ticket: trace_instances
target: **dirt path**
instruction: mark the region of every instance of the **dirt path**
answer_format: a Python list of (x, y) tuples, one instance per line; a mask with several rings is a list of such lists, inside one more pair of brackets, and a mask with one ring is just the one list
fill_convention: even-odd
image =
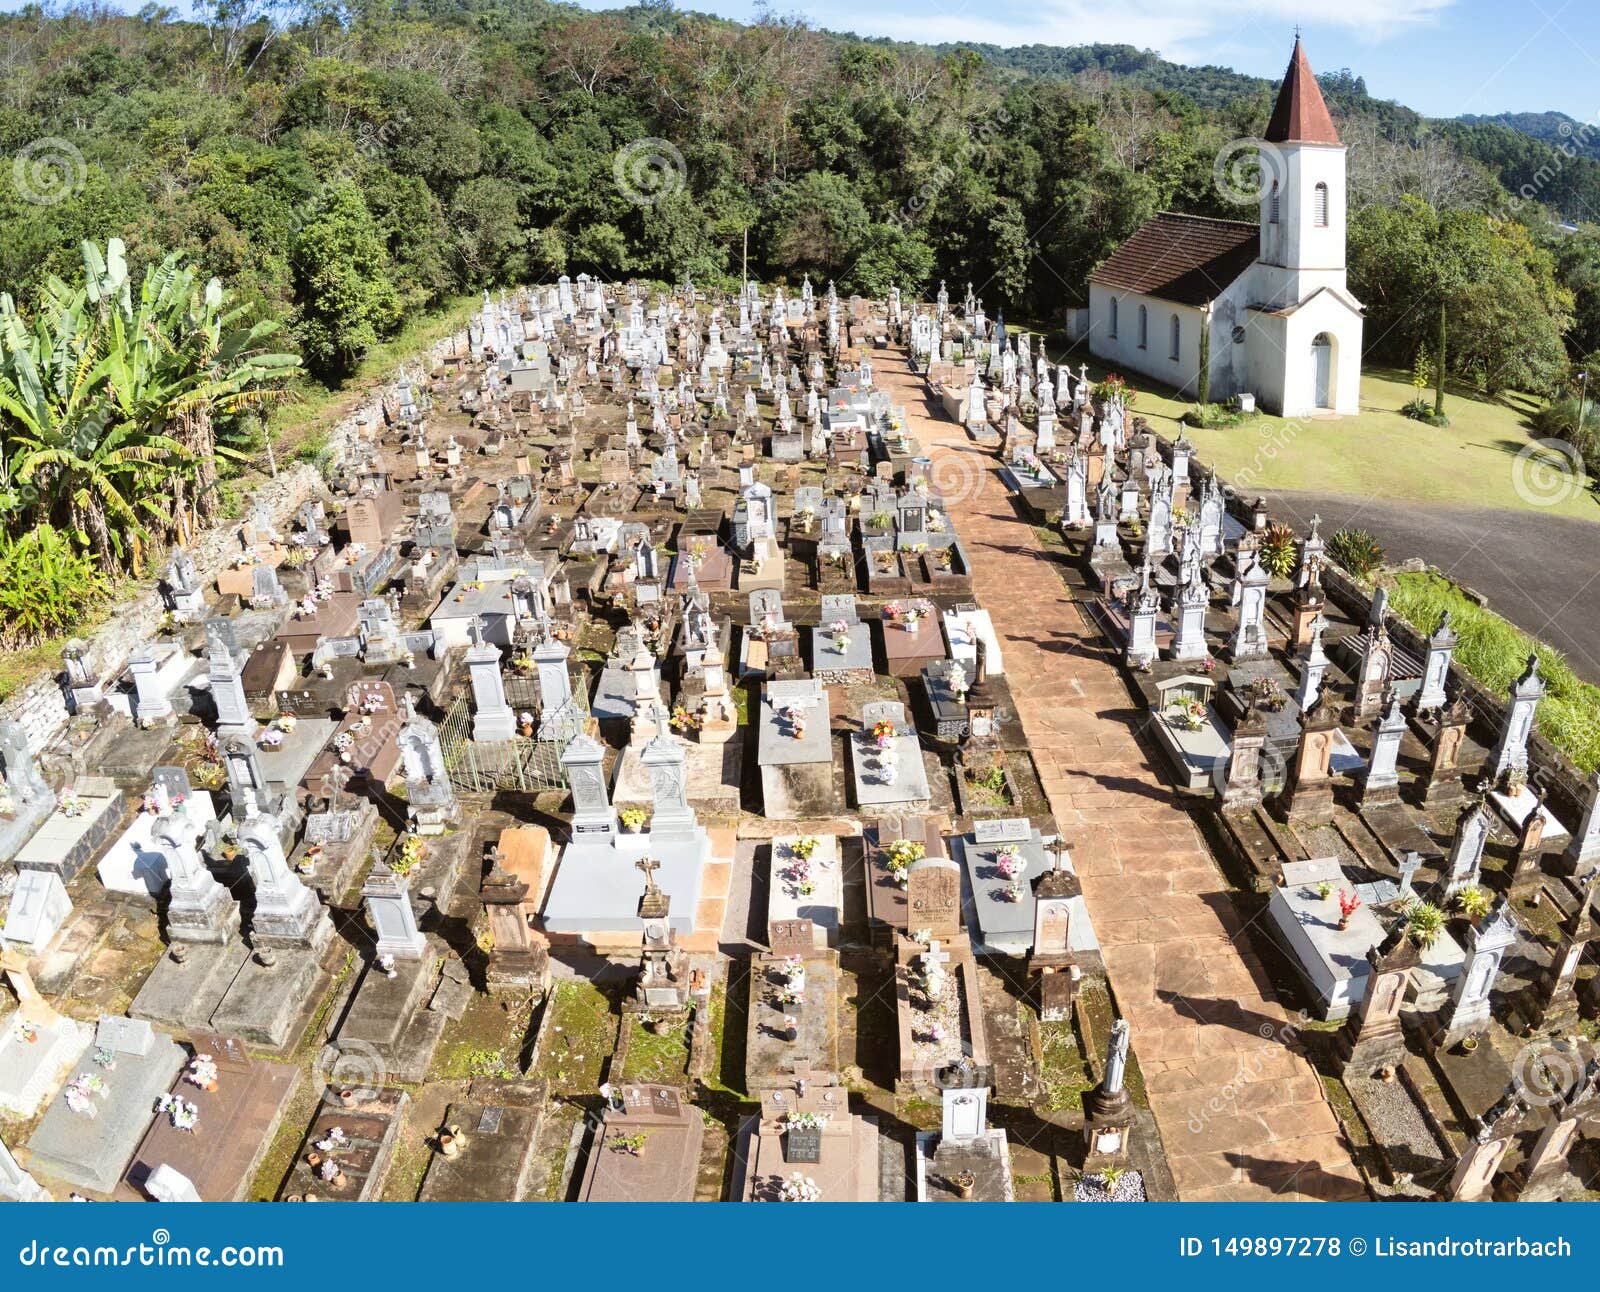
[(959, 426), (931, 414), (918, 379), (895, 351), (878, 363), (876, 383), (907, 409), (911, 431), (934, 461), (934, 473), (973, 561), (976, 588), (1002, 639), (1003, 665), (1056, 818), (1069, 842), (1118, 1001), (1131, 1026), (1133, 1041), (1181, 1198), (1186, 1200), (1345, 1199), (1366, 1197), (1316, 1073), (1292, 1045), (1293, 1028), (1258, 960), (1238, 940), (1242, 925), (1222, 878), (1192, 822), (1151, 769), (1133, 731), (1137, 715), (1115, 665), (1096, 653), (1095, 640), (1031, 527), (1017, 517), (990, 457), (972, 446)]

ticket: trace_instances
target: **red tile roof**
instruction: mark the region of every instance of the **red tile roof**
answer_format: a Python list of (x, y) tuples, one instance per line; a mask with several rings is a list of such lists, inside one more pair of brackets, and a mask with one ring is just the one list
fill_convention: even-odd
[(1341, 142), (1300, 40), (1297, 36), (1293, 53), (1265, 134), (1265, 140), (1273, 143), (1296, 142), (1337, 145)]
[(1092, 282), (1181, 304), (1200, 305), (1214, 299), (1258, 258), (1260, 232), (1256, 223), (1163, 212), (1146, 221), (1119, 249), (1090, 276)]

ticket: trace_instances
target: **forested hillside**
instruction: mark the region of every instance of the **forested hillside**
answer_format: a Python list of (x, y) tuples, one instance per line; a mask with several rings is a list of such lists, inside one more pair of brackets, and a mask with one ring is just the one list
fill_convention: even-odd
[[(13, 533), (49, 521), (109, 574), (217, 502), (212, 448), (250, 450), (262, 410), (293, 380), (337, 384), (373, 346), (464, 292), (572, 273), (730, 285), (747, 246), (752, 276), (835, 280), (843, 293), (926, 292), (971, 281), (990, 308), (1053, 323), (1082, 298), (1087, 275), (1151, 213), (1164, 209), (1255, 219), (1246, 158), (1271, 109), (1271, 85), (1216, 68), (1184, 69), (1126, 47), (939, 50), (828, 34), (786, 18), (741, 25), (654, 5), (601, 15), (535, 0), (215, 0), (199, 22), (151, 8), (134, 17), (91, 8), (0, 16), (0, 357), (0, 506)], [(1449, 368), (1492, 393), (1508, 387), (1555, 394), (1600, 343), (1600, 232), (1561, 233), (1551, 215), (1586, 203), (1596, 167), (1497, 122), (1430, 123), (1398, 105), (1371, 100), (1358, 76), (1326, 71), (1321, 79), (1351, 153), (1351, 287), (1367, 306), (1371, 357), (1406, 367), (1436, 349), (1440, 313), (1450, 316)], [(144, 337), (163, 384), (106, 358)], [(1531, 201), (1507, 192), (1531, 174)]]

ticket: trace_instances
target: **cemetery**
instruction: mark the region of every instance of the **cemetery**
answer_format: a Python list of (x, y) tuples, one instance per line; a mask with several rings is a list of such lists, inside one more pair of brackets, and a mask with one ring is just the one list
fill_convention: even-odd
[[(1228, 492), (1184, 438), (1166, 440), (1130, 409), (1124, 388), (1050, 359), (1042, 341), (966, 300), (842, 297), (832, 285), (656, 288), (584, 278), (484, 297), (465, 332), (392, 383), (314, 500), (239, 524), (221, 570), (168, 554), (163, 629), (91, 676), (82, 642), (62, 658), (69, 712), (57, 726), (1, 721), (0, 1136), (18, 1166), (0, 1192), (131, 1199), (706, 1201), (1102, 1201), (1208, 1196), (1167, 1081), (1205, 1071), (1194, 1102), (1243, 1079), (1152, 1019), (1151, 997), (1205, 1037), (1245, 1032), (1290, 1056), (1350, 1154), (1328, 1197), (1580, 1197), (1600, 1063), (1581, 1030), (1600, 1004), (1590, 899), (1600, 860), (1600, 790), (1534, 729), (1545, 686), (1535, 657), (1502, 695), (1462, 672), (1448, 618), (1420, 634), (1330, 558), (1315, 521), (1269, 565), (1267, 504)], [(1254, 923), (1235, 990), (1305, 1016), (1286, 1042), (1228, 995), (1191, 1000), (1183, 963), (1136, 956), (1141, 895), (1208, 883), (1229, 928)], [(1080, 641), (1044, 668), (988, 529), (995, 498), (1038, 540), (1039, 617), (1074, 613)], [(1166, 858), (1107, 838), (1161, 813), (1191, 825), (1200, 857), (1168, 882)], [(1137, 732), (1143, 803), (1096, 784), (1098, 751)], [(1067, 695), (1089, 655), (1104, 677), (1089, 709)], [(1061, 722), (1072, 750), (1038, 739)], [(1214, 1187), (1269, 1188), (1235, 1173)]]

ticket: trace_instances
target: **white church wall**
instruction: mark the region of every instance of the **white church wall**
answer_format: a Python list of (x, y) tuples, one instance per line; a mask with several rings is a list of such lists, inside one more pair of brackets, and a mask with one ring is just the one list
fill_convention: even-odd
[[(1116, 292), (1102, 284), (1090, 283), (1090, 352), (1110, 367), (1149, 376), (1191, 398), (1196, 398), (1201, 314), (1197, 307), (1179, 305), (1139, 294)], [(1180, 332), (1178, 358), (1172, 359), (1171, 321), (1175, 313), (1179, 319)], [(1139, 309), (1142, 304), (1148, 312), (1148, 328), (1144, 346), (1140, 346)], [(1115, 332), (1112, 326), (1112, 300), (1117, 302)]]

